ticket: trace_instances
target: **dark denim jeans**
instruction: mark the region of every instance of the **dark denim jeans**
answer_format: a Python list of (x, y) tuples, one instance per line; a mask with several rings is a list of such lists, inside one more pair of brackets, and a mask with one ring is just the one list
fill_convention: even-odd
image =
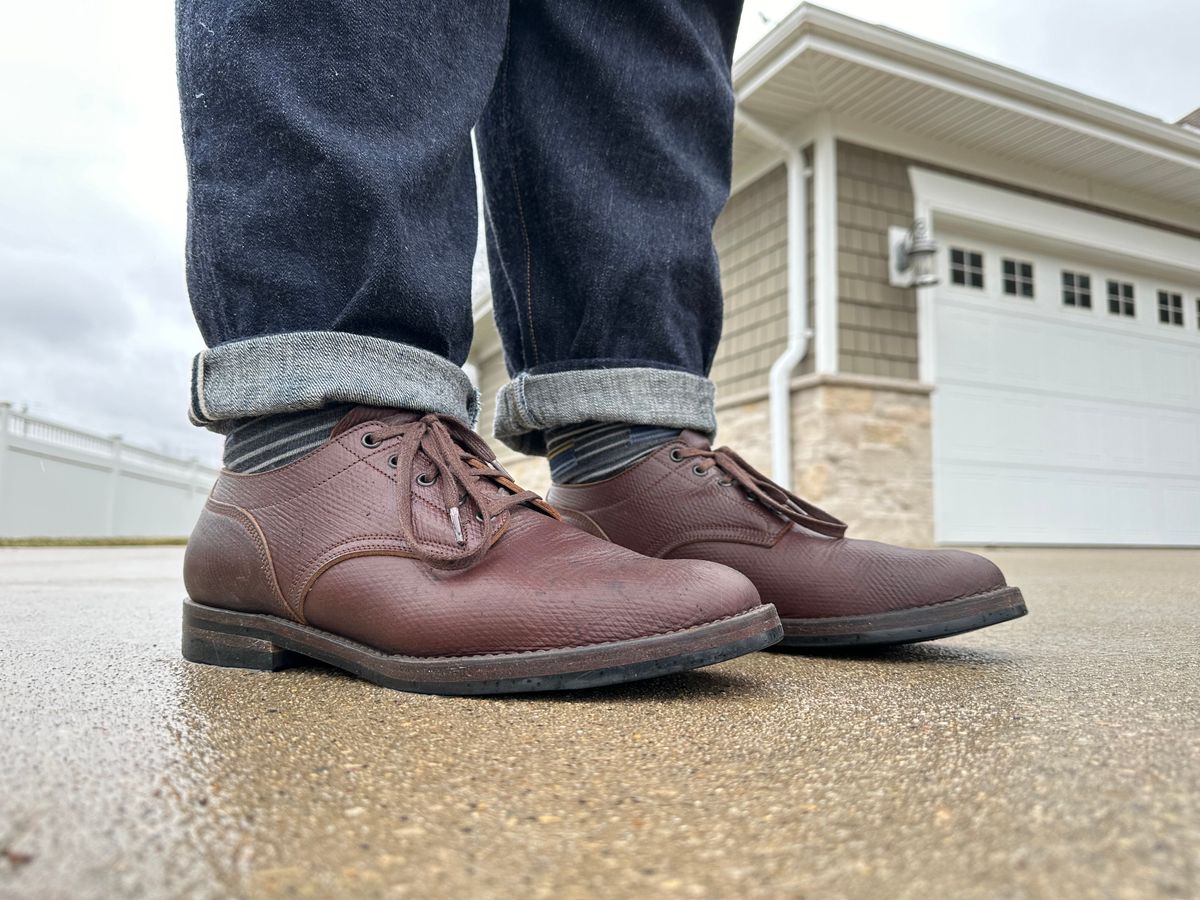
[(477, 226), (470, 130), (475, 127), (482, 172), (495, 315), (513, 379), (498, 399), (497, 435), (512, 447), (537, 452), (543, 428), (595, 418), (715, 430), (709, 369), (720, 333), (722, 304), (711, 228), (728, 195), (733, 116), (730, 62), (741, 3), (727, 0), (471, 0), (376, 0), (295, 0), (178, 0), (179, 78), (189, 181), (188, 282), (195, 314), (209, 348), (194, 366), (192, 417), (218, 430), (239, 418), (344, 401), (424, 408), (474, 420), (475, 394), (462, 370), (472, 339), (470, 284)]

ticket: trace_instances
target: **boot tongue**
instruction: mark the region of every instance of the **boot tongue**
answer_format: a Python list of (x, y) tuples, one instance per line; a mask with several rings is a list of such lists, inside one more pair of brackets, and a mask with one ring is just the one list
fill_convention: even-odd
[(678, 440), (693, 448), (707, 450), (711, 449), (711, 440), (705, 435), (689, 429), (683, 429), (679, 435)]
[(363, 423), (373, 421), (380, 421), (386, 424), (405, 424), (416, 420), (422, 417), (423, 413), (414, 411), (372, 406), (361, 405), (353, 408), (338, 422), (331, 433), (331, 437), (335, 438), (341, 434)]

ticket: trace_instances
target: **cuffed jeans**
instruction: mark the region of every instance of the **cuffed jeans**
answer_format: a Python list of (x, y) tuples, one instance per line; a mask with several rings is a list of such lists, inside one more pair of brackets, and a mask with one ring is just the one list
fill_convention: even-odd
[(191, 417), (219, 432), (243, 418), (346, 402), (436, 411), (474, 424), (479, 398), (462, 369), (472, 339), (471, 272), (478, 224), (470, 129), (475, 128), (481, 167), (494, 312), (512, 379), (497, 396), (496, 436), (513, 449), (540, 453), (545, 429), (593, 419), (715, 431), (712, 384), (707, 377), (720, 333), (722, 305), (712, 227), (728, 196), (734, 103), (729, 66), (741, 3), (718, 0), (470, 0), (294, 0), (178, 0), (179, 82), (189, 185), (187, 275), (194, 313), (209, 349), (194, 361)]

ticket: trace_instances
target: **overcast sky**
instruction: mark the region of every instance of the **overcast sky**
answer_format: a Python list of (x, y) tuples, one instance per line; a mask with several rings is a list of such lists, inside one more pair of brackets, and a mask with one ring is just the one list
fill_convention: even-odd
[[(203, 346), (187, 307), (182, 260), (185, 190), (175, 95), (172, 4), (163, 0), (59, 0), (7, 5), (0, 35), (0, 354), (0, 396), (50, 418), (123, 436), (134, 442), (215, 461), (220, 441), (185, 421), (189, 358)], [(1174, 122), (1200, 104), (1199, 4), (1182, 0), (1051, 2), (1044, 0), (937, 0), (913, 4), (884, 0), (834, 0), (825, 6), (957, 48)], [(738, 49), (741, 53), (796, 5), (792, 0), (748, 0)]]

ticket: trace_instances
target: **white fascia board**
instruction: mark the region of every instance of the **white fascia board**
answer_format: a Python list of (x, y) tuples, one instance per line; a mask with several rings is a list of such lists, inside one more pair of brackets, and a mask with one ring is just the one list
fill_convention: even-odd
[(731, 197), (754, 183), (780, 166), (785, 164), (786, 158), (782, 152), (775, 152), (764, 156), (751, 167), (743, 167), (735, 172), (731, 182), (730, 193)]
[(863, 22), (819, 7), (809, 6), (808, 20), (814, 32), (857, 43), (864, 48), (939, 70), (961, 81), (969, 81), (1062, 110), (1077, 119), (1087, 118), (1164, 142), (1194, 155), (1200, 155), (1200, 136), (1189, 134), (1183, 129), (1152, 116), (1063, 86), (981, 58), (881, 26)]
[(814, 117), (807, 117), (792, 128), (776, 135), (782, 142), (768, 138), (764, 135), (757, 133), (750, 117), (744, 112), (735, 113), (736, 134), (750, 140), (767, 151), (761, 158), (752, 165), (736, 169), (733, 175), (730, 192), (731, 196), (737, 193), (786, 162), (787, 154), (784, 146), (802, 149), (813, 143)]
[(916, 212), (930, 215), (941, 229), (954, 220), (979, 224), (987, 229), (1030, 236), (1127, 260), (1138, 267), (1160, 269), (1172, 274), (1193, 277), (1200, 273), (1200, 239), (1045, 200), (912, 166), (909, 170)]
[(756, 76), (757, 70), (771, 63), (786, 45), (793, 43), (801, 30), (806, 26), (814, 11), (820, 8), (802, 2), (779, 23), (750, 48), (746, 53), (733, 62), (732, 77), (736, 92), (740, 91), (748, 79)]
[(1130, 150), (1173, 162), (1200, 171), (1200, 141), (1190, 140), (1187, 146), (1177, 149), (1157, 143), (1144, 137), (1129, 134), (1098, 124), (1090, 123), (1066, 110), (1059, 111), (982, 86), (969, 84), (949, 74), (940, 74), (903, 61), (891, 60), (837, 41), (819, 37), (807, 38), (809, 47), (816, 52), (848, 61), (908, 80), (981, 102), (993, 107), (1064, 128), (1120, 146)]
[(969, 96), (976, 96), (998, 106), (1057, 123), (1156, 156), (1200, 168), (1200, 135), (1144, 114), (894, 30), (866, 23), (810, 4), (802, 4), (734, 65), (734, 87), (739, 100), (745, 101), (775, 73), (811, 48)]

